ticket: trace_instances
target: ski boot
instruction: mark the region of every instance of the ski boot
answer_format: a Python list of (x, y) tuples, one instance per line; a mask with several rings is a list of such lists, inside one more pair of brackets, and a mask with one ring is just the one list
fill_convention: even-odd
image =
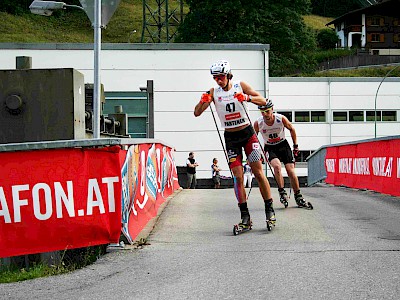
[(274, 211), (273, 207), (273, 203), (272, 199), (268, 199), (270, 200), (264, 200), (265, 207), (266, 221), (268, 231), (271, 231), (273, 227), (275, 227), (276, 220)]
[(247, 202), (243, 203), (240, 203), (239, 206), (241, 214), (241, 222), (237, 224), (234, 225), (233, 230), (233, 234), (236, 235), (237, 235), (243, 232), (248, 231), (252, 229), (252, 223), (249, 212), (247, 206)]
[(288, 197), (286, 191), (285, 192), (284, 188), (280, 188), (278, 189), (280, 196), (280, 201), (284, 206), (286, 209), (288, 206)]
[(311, 203), (310, 202), (306, 202), (303, 197), (299, 190), (298, 192), (297, 190), (294, 195), (296, 203), (300, 208), (313, 209), (313, 207)]

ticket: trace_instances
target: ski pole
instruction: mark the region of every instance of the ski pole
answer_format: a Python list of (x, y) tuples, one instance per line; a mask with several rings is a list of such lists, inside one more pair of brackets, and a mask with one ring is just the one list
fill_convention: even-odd
[(250, 126), (253, 132), (256, 136), (258, 143), (261, 149), (261, 152), (265, 161), (268, 165), (270, 170), (277, 185), (279, 188), (279, 185), (274, 173), (271, 165), (269, 161), (266, 156), (266, 154), (263, 147), (262, 146), (257, 134), (255, 131), (254, 126), (253, 128), (252, 122), (250, 118), (246, 108), (243, 102), (242, 101), (242, 105), (246, 114), (247, 117), (250, 123)]
[[(233, 179), (233, 185), (235, 194), (238, 201), (239, 203), (239, 191), (236, 182), (236, 178), (233, 174), (231, 169), (229, 167), (229, 161), (227, 153), (224, 145), (220, 134), (215, 116), (211, 106), (211, 104), (209, 105), (216, 128), (220, 141), (221, 145), (223, 149), (228, 166), (230, 172)], [(207, 91), (208, 94), (211, 92)]]

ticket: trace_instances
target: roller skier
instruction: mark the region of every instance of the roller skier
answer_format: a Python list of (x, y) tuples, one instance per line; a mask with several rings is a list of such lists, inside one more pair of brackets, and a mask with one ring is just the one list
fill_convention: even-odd
[[(300, 190), (298, 178), (295, 172), (295, 158), (299, 155), (299, 150), (297, 142), (297, 137), (295, 129), (289, 120), (285, 116), (273, 111), (273, 103), (269, 98), (265, 105), (258, 106), (262, 116), (255, 121), (254, 128), (258, 135), (260, 131), (264, 141), (264, 150), (268, 155), (270, 163), (273, 167), (276, 181), (278, 185), (278, 189), (280, 196), (280, 201), (286, 208), (288, 205), (288, 198), (286, 190), (284, 188), (284, 181), (281, 169), (281, 161), (285, 166), (286, 171), (290, 180), (291, 187), (293, 188), (295, 201), (298, 206), (312, 209), (311, 203), (304, 200)], [(293, 152), (285, 136), (285, 128), (290, 131), (293, 143)]]
[(243, 158), (243, 149), (246, 155), (253, 173), (258, 182), (261, 194), (263, 198), (265, 209), (267, 225), (269, 230), (276, 221), (270, 187), (269, 183), (263, 171), (261, 161), (261, 152), (260, 145), (256, 135), (247, 114), (247, 103), (251, 103), (262, 106), (266, 104), (266, 99), (253, 89), (250, 85), (245, 82), (237, 80), (233, 81), (233, 77), (229, 62), (225, 60), (220, 60), (211, 65), (210, 72), (217, 85), (201, 95), (201, 99), (194, 109), (194, 115), (198, 118), (209, 106), (219, 135), (218, 127), (210, 104), (213, 102), (224, 132), (225, 148), (220, 135), (220, 139), (234, 182), (234, 189), (241, 215), (241, 221), (236, 225), (237, 231), (234, 230), (234, 234), (251, 229), (252, 223), (247, 204), (246, 194), (244, 186), (244, 182), (242, 162)]

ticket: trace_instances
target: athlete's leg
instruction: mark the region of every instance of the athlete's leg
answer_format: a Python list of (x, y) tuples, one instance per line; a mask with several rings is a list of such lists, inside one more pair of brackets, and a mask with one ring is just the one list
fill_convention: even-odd
[(286, 171), (290, 180), (291, 185), (293, 190), (295, 193), (300, 190), (298, 178), (295, 172), (295, 168), (294, 163), (287, 163), (285, 166)]
[(244, 186), (244, 181), (243, 168), (240, 162), (239, 164), (232, 162), (231, 162), (230, 167), (234, 177), (234, 189), (236, 197), (239, 203), (243, 203), (246, 202), (246, 194)]
[(273, 158), (270, 162), (270, 163), (273, 168), (275, 176), (275, 178), (277, 182), (278, 188), (284, 188), (284, 180), (281, 169), (281, 161), (277, 158)]
[(253, 173), (258, 183), (261, 194), (264, 200), (272, 199), (271, 194), (270, 185), (264, 173), (262, 166), (261, 161), (256, 161), (254, 162), (250, 162), (250, 165)]

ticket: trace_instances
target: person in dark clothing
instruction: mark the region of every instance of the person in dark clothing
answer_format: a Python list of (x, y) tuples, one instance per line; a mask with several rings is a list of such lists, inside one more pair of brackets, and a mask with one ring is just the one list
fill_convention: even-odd
[(196, 163), (195, 161), (193, 152), (190, 152), (186, 163), (187, 165), (187, 189), (195, 189), (196, 185), (196, 168), (198, 165), (197, 161)]

